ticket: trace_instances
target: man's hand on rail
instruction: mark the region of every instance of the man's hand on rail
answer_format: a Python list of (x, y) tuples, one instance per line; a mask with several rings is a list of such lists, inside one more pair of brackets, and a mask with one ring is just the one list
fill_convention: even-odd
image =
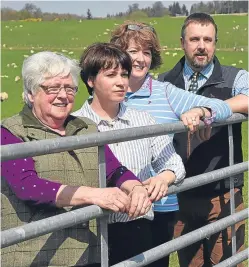
[(146, 187), (148, 190), (148, 194), (150, 195), (150, 199), (152, 202), (160, 200), (162, 197), (166, 195), (168, 190), (168, 186), (174, 182), (176, 177), (174, 173), (174, 172), (167, 170), (161, 173), (156, 176), (150, 178), (143, 182), (143, 183)]

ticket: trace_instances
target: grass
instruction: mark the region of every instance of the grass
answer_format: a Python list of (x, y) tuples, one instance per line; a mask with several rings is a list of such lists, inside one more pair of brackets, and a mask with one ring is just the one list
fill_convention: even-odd
[[(9, 99), (1, 104), (1, 118), (5, 118), (19, 112), (23, 105), (22, 98), (22, 80), (15, 82), (14, 80), (16, 76), (21, 76), (21, 67), (24, 59), (24, 55), (31, 55), (31, 49), (35, 52), (46, 50), (62, 52), (62, 50), (67, 50), (66, 54), (72, 50), (73, 54), (71, 57), (78, 60), (84, 48), (93, 42), (108, 41), (110, 37), (110, 32), (116, 25), (124, 21), (112, 19), (110, 20), (96, 20), (77, 22), (79, 21), (35, 22), (22, 22), (18, 21), (2, 22), (1, 27), (2, 36), (1, 73), (2, 76), (7, 75), (9, 78), (1, 77), (1, 89), (9, 94)], [(217, 55), (222, 65), (229, 65), (236, 64), (237, 67), (248, 69), (248, 16), (214, 16), (219, 29), (218, 34), (219, 40), (217, 44)], [(165, 17), (161, 18), (153, 18), (143, 19), (143, 21), (150, 23), (154, 26), (159, 36), (161, 45), (169, 47), (167, 51), (162, 51), (163, 60), (164, 64), (159, 69), (153, 72), (155, 75), (172, 68), (183, 55), (183, 51), (175, 51), (175, 48), (180, 48), (180, 31), (184, 18), (180, 17), (178, 18)], [(85, 86), (80, 81), (79, 92), (77, 95), (74, 110), (78, 109), (83, 103), (88, 96)], [(248, 123), (243, 123), (242, 134), (243, 132), (243, 140), (242, 144), (243, 148), (244, 160), (248, 160)], [(246, 207), (248, 207), (248, 192), (247, 173), (245, 177), (244, 198)], [(176, 253), (172, 253), (170, 259), (170, 266), (175, 267), (179, 266)], [(12, 63), (16, 63), (17, 68), (10, 67), (6, 66)], [(171, 53), (178, 53), (173, 57)], [(246, 239), (246, 247), (248, 245), (247, 238)], [(233, 29), (238, 25), (238, 29)], [(236, 46), (237, 51), (233, 51)], [(164, 54), (168, 51), (169, 55)], [(246, 237), (249, 237), (247, 232)]]

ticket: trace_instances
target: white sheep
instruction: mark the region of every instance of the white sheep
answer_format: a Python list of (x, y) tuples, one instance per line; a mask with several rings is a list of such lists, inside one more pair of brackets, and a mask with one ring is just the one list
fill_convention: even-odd
[(19, 81), (21, 79), (20, 76), (16, 76), (15, 78), (15, 82)]
[(2, 92), (1, 91), (0, 96), (1, 101), (4, 101), (8, 99), (8, 94), (6, 92)]

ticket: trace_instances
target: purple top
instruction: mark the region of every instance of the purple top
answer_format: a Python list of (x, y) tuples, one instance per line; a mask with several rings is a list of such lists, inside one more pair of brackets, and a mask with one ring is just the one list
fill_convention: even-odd
[[(7, 161), (1, 163), (1, 169), (2, 175), (5, 179), (12, 190), (18, 198), (24, 201), (30, 201), (33, 205), (42, 204), (46, 204), (55, 205), (56, 195), (59, 189), (62, 184), (58, 182), (51, 181), (44, 178), (39, 177), (36, 172), (33, 157), (28, 158), (11, 160)], [(112, 179), (112, 175), (115, 173), (116, 178), (115, 185), (119, 188), (122, 184), (122, 183), (128, 180), (139, 180), (131, 171), (127, 171), (123, 172), (121, 163), (117, 159), (113, 154), (108, 146), (106, 144), (105, 148), (106, 170), (106, 176), (108, 179)], [(1, 145), (4, 145), (18, 143), (22, 143), (23, 141), (14, 135), (5, 128), (1, 127)], [(117, 174), (116, 169), (119, 173), (117, 179)]]

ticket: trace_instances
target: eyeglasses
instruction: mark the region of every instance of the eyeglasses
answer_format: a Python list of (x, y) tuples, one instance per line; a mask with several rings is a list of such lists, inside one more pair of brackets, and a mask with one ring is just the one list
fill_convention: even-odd
[(78, 88), (76, 85), (75, 87), (69, 86), (50, 86), (38, 85), (48, 94), (59, 94), (59, 93), (63, 87), (64, 91), (65, 89), (66, 94), (71, 95), (75, 95), (77, 93), (78, 89)]
[(153, 32), (154, 34), (155, 32), (155, 30), (152, 26), (148, 25), (144, 26), (135, 24), (129, 24), (128, 26), (127, 24), (127, 29), (125, 30), (129, 30), (138, 31), (142, 29), (146, 29)]

